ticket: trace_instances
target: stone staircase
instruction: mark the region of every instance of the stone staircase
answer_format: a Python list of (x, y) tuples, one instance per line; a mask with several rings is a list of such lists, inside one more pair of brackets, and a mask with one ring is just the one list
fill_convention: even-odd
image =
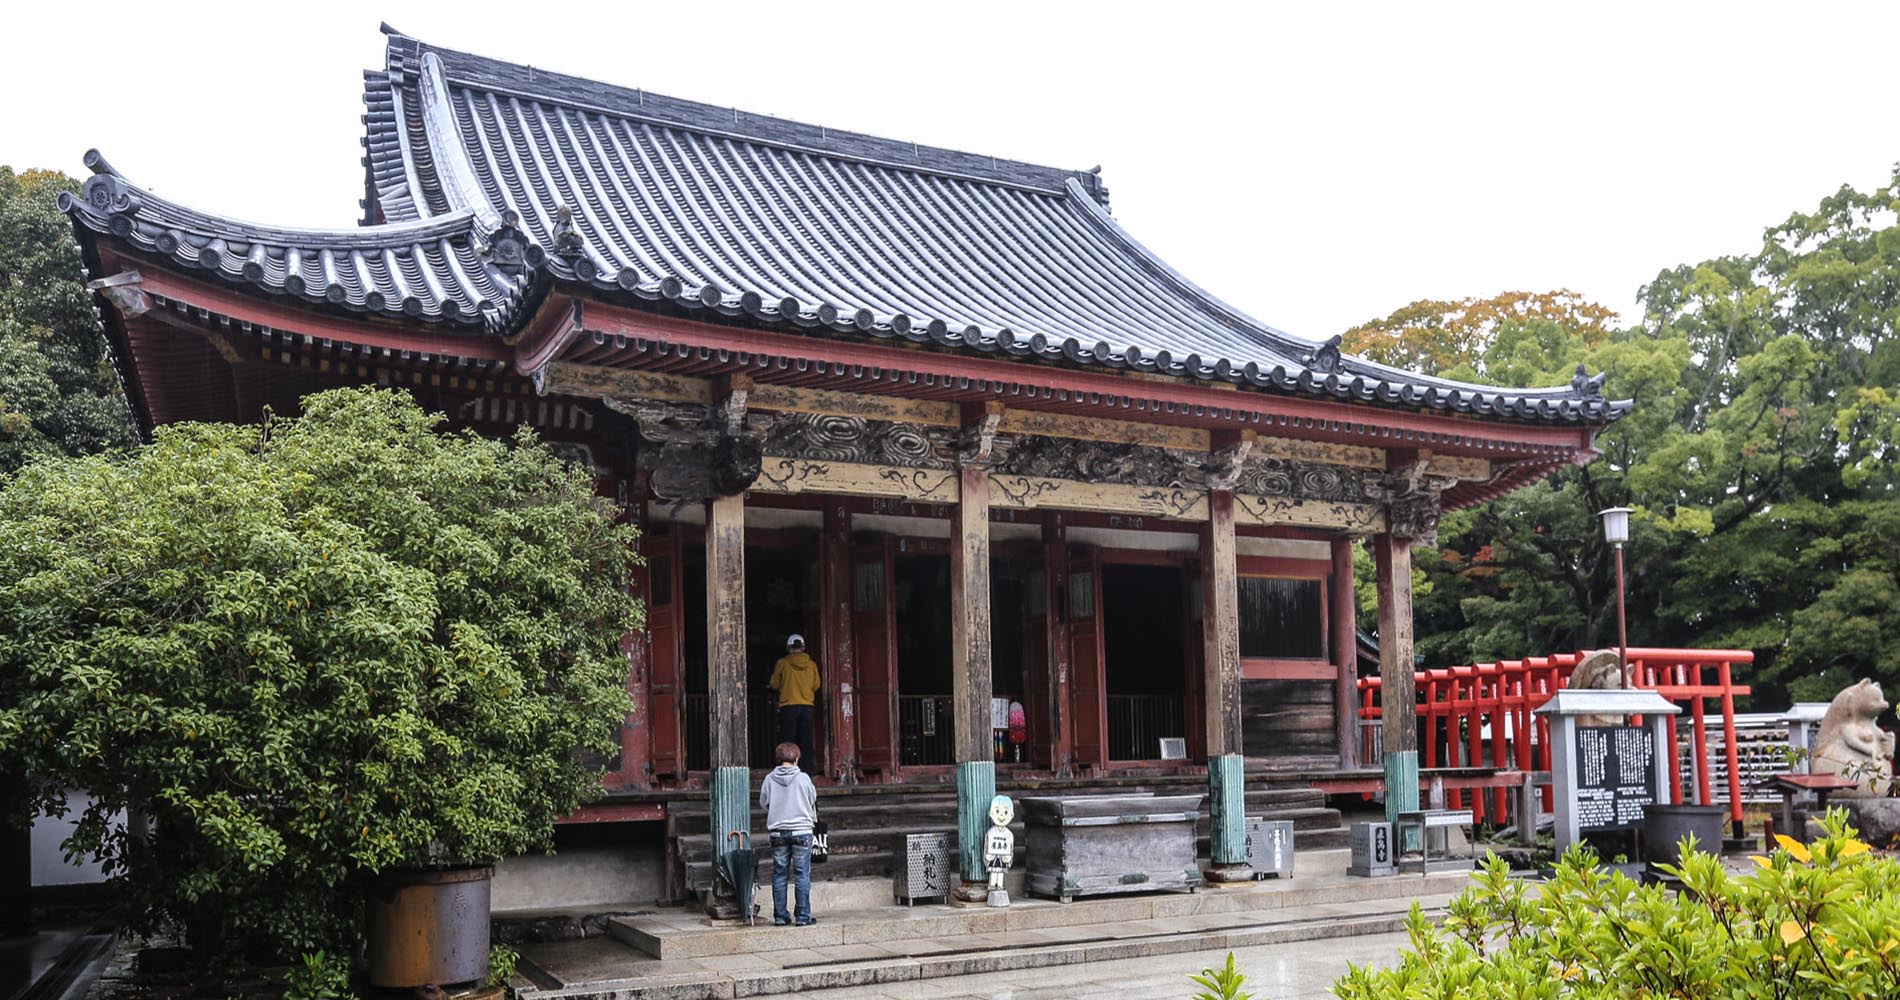
[[(1217, 965), (1222, 951), (1399, 931), (1415, 903), (1428, 919), (1438, 920), (1452, 895), (1469, 885), (1469, 872), (1358, 879), (1346, 875), (1347, 850), (1303, 852), (1293, 878), (1208, 886), (1192, 893), (1152, 893), (1084, 898), (1067, 904), (1022, 896), (1020, 870), (1014, 874), (1010, 907), (934, 905), (896, 906), (867, 879), (824, 884), (831, 892), (862, 896), (817, 904), (819, 923), (801, 928), (773, 927), (767, 919), (750, 926), (677, 909), (609, 918), (605, 938), (524, 945), (513, 985), (520, 1000), (717, 1000), (856, 986), (905, 997), (983, 994), (948, 979), (1021, 971), (1023, 983), (1052, 981), (1025, 971), (1064, 966), (1086, 967), (1198, 953)], [(1035, 996), (1061, 996), (1069, 993), (1036, 989)]]
[[(814, 883), (858, 879), (890, 879), (898, 864), (905, 834), (955, 831), (956, 799), (953, 786), (876, 786), (819, 789), (819, 815), (829, 826), (830, 860), (811, 866)], [(1246, 815), (1294, 822), (1296, 850), (1346, 848), (1350, 837), (1338, 810), (1327, 807), (1323, 793), (1304, 785), (1278, 785), (1255, 780), (1248, 783)], [(703, 901), (713, 882), (713, 850), (708, 803), (702, 799), (673, 802), (669, 807), (669, 863), (676, 867), (668, 879), (684, 896)], [(1140, 792), (1171, 794), (1205, 792), (1204, 777), (1156, 777), (1127, 780), (1102, 779), (1077, 782), (1002, 783), (1004, 792), (1015, 797), (1132, 794)], [(757, 885), (770, 886), (772, 867), (763, 811), (753, 810), (752, 828), (760, 858)], [(1206, 857), (1208, 821), (1205, 806), (1197, 830), (1199, 856)], [(1014, 825), (1019, 865), (1026, 842), (1021, 820)]]

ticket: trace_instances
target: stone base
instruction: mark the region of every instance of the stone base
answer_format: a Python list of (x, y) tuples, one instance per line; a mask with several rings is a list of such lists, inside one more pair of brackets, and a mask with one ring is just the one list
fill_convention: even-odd
[(1848, 812), (1849, 821), (1859, 832), (1860, 839), (1875, 846), (1886, 846), (1900, 841), (1900, 798), (1830, 798), (1829, 806), (1843, 808)]
[(1248, 864), (1239, 864), (1237, 865), (1211, 865), (1202, 872), (1208, 883), (1234, 883), (1255, 881), (1256, 871)]
[(1011, 901), (1008, 892), (1002, 889), (991, 889), (987, 895), (987, 905), (991, 907), (1008, 907)]
[(987, 904), (989, 893), (987, 881), (982, 882), (962, 882), (953, 893), (954, 899), (960, 902), (966, 903)]

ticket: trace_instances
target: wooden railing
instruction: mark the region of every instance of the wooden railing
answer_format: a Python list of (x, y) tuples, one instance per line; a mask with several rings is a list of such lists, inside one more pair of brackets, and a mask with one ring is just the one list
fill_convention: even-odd
[[(1584, 653), (1559, 654), (1414, 672), (1417, 717), (1422, 727), (1420, 767), (1492, 767), (1501, 770), (1550, 770), (1549, 726), (1532, 712), (1563, 687)], [(1685, 707), (1685, 716), (1670, 716), (1666, 725), (1671, 746), (1677, 745), (1679, 719), (1686, 717), (1692, 727), (1695, 801), (1699, 804), (1712, 804), (1707, 699), (1716, 699), (1724, 736), (1721, 742), (1731, 818), (1739, 823), (1742, 813), (1741, 769), (1737, 760), (1734, 699), (1751, 691), (1733, 682), (1733, 666), (1753, 664), (1753, 651), (1649, 648), (1630, 648), (1627, 655), (1637, 684)], [(1500, 821), (1507, 815), (1508, 789), (1493, 788), (1490, 795), (1474, 790), (1470, 807), (1481, 822), (1488, 814)], [(1380, 677), (1359, 679), (1361, 720), (1382, 719)], [(1681, 766), (1672, 767), (1671, 800), (1683, 804), (1685, 777)], [(1464, 789), (1448, 789), (1449, 805), (1463, 809)], [(1545, 808), (1551, 808), (1551, 788), (1544, 788)]]
[(899, 695), (900, 766), (909, 767), (956, 764), (953, 719), (953, 699), (947, 695)]
[(1121, 695), (1109, 694), (1106, 703), (1109, 752), (1110, 760), (1152, 760), (1160, 757), (1159, 741), (1163, 738), (1181, 738), (1186, 736), (1186, 711), (1185, 698), (1178, 695)]

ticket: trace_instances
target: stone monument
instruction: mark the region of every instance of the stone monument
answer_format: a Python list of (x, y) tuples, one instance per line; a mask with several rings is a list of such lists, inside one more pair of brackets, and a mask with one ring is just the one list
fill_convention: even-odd
[[(1556, 850), (1560, 855), (1591, 831), (1635, 829), (1643, 823), (1643, 806), (1666, 801), (1673, 757), (1666, 730), (1667, 717), (1678, 714), (1682, 709), (1650, 690), (1566, 688), (1534, 711), (1550, 719), (1552, 778), (1554, 789)], [(1621, 724), (1629, 715), (1642, 715), (1644, 727)]]

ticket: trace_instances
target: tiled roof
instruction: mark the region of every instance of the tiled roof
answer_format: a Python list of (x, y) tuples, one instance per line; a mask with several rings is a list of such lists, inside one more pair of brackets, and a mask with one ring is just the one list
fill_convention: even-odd
[(391, 30), (385, 71), (367, 74), (369, 213), (392, 219), (473, 213), (482, 227), (516, 229), (541, 252), (553, 278), (592, 286), (599, 294), (841, 335), (916, 342), (937, 348), (1229, 382), (1275, 392), (1539, 422), (1602, 423), (1621, 415), (1629, 404), (1601, 399), (1601, 376), (1550, 389), (1500, 389), (1423, 376), (1341, 354), (1336, 342), (1310, 342), (1255, 321), (1187, 281), (1135, 241), (1111, 218), (1098, 176), (857, 135), (630, 90), (426, 45)]
[(499, 332), (511, 328), (520, 307), (525, 282), (492, 262), (494, 241), (477, 228), (473, 211), (437, 215), (423, 220), (335, 230), (308, 230), (261, 226), (193, 211), (130, 184), (95, 151), (87, 153), (86, 165), (95, 171), (78, 197), (61, 195), (61, 209), (87, 230), (119, 238), (138, 251), (271, 294), (285, 296), (317, 307)]

